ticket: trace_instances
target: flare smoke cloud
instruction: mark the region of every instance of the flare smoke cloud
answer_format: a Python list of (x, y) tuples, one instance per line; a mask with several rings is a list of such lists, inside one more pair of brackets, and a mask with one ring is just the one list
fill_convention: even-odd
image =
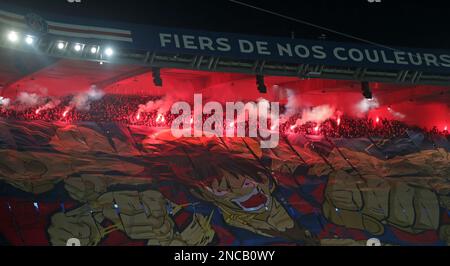
[(43, 103), (44, 99), (44, 98), (39, 95), (35, 93), (22, 92), (18, 94), (17, 101), (18, 103), (27, 107), (34, 107), (39, 105)]
[(71, 107), (75, 107), (77, 110), (82, 111), (89, 111), (91, 106), (92, 101), (97, 101), (101, 99), (102, 99), (105, 94), (103, 90), (99, 89), (95, 86), (91, 86), (91, 88), (86, 92), (81, 93), (75, 96), (72, 100), (70, 104)]
[(10, 99), (8, 98), (4, 98), (0, 96), (0, 107), (8, 107), (10, 103)]
[(356, 107), (356, 108), (360, 115), (361, 114), (366, 114), (371, 110), (376, 109), (380, 107), (380, 105), (377, 99), (375, 98), (371, 99), (363, 99)]
[(301, 119), (297, 120), (297, 125), (301, 126), (309, 122), (314, 122), (319, 124), (333, 117), (335, 113), (335, 108), (332, 107), (328, 105), (321, 105), (323, 106), (318, 106), (311, 109), (307, 109), (303, 110)]

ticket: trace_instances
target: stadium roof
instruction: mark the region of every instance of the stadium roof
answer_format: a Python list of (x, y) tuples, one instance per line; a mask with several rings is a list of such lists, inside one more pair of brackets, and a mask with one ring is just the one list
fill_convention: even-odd
[[(73, 59), (100, 62), (156, 67), (266, 75), (286, 76), (306, 78), (320, 78), (388, 82), (412, 84), (446, 85), (450, 84), (450, 51), (390, 47), (375, 43), (361, 44), (286, 38), (277, 38), (260, 36), (176, 29), (61, 16), (57, 14), (41, 13), (30, 13), (27, 9), (5, 6), (0, 13), (0, 24), (3, 35), (0, 42), (1, 47), (31, 53), (37, 53), (44, 57)], [(6, 36), (11, 33), (17, 34), (20, 39), (31, 38), (32, 45), (11, 43)], [(108, 49), (112, 52), (112, 47), (117, 54), (113, 57), (106, 56)]]
[[(293, 22), (286, 19), (268, 14), (225, 0), (210, 1), (206, 0), (187, 1), (181, 0), (154, 0), (150, 1), (134, 0), (121, 1), (101, 0), (83, 0), (79, 3), (70, 3), (66, 1), (44, 0), (35, 1), (25, 0), (1, 0), (2, 3), (16, 5), (37, 13), (46, 12), (63, 15), (110, 20), (167, 27), (192, 29), (283, 37), (290, 37), (293, 30), (298, 38), (317, 39), (323, 32), (330, 40), (343, 41), (349, 41), (349, 39), (302, 24)], [(441, 25), (447, 25), (448, 6), (445, 1), (440, 1), (384, 0), (380, 3), (370, 3), (366, 0), (350, 1), (310, 0), (277, 2), (279, 1), (260, 0), (256, 1), (242, 0), (242, 2), (258, 6), (266, 9), (333, 29), (387, 45), (423, 48), (436, 48), (445, 49), (450, 47), (450, 39), (446, 27)]]

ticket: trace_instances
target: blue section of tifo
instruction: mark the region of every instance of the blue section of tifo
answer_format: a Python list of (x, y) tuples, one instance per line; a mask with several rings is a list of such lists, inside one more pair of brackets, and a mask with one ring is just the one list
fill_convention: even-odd
[[(407, 135), (402, 137), (392, 138), (381, 144), (382, 139), (378, 138), (374, 138), (342, 139), (332, 139), (336, 146), (345, 148), (356, 151), (367, 153), (380, 159), (387, 159), (399, 156), (403, 156), (419, 152), (425, 150), (434, 150), (440, 148), (450, 151), (450, 142), (443, 136), (434, 136), (431, 138), (425, 138), (424, 134), (420, 132), (408, 131)], [(370, 149), (367, 148), (372, 145)]]

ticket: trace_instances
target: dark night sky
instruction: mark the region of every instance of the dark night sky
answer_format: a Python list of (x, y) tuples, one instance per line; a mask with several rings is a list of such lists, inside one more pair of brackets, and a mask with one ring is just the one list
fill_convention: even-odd
[[(320, 30), (232, 3), (226, 0), (165, 0), (161, 1), (147, 0), (82, 0), (82, 3), (69, 3), (65, 0), (0, 0), (0, 3), (12, 4), (29, 8), (35, 12), (43, 11), (56, 12), (61, 15), (82, 16), (100, 19), (175, 27), (191, 28), (195, 29), (281, 36), (289, 37), (293, 30), (298, 38), (317, 38), (323, 33), (327, 34), (329, 39), (345, 41), (355, 41)], [(371, 4), (364, 0), (312, 0), (308, 1), (302, 0), (283, 1), (241, 0), (244, 2), (317, 24), (386, 45), (450, 49), (450, 29), (449, 25), (450, 7), (445, 5), (445, 1), (382, 0), (382, 3)]]

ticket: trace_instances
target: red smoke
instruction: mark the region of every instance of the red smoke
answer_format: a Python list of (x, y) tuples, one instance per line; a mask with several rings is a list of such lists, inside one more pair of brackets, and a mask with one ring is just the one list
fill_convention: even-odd
[[(450, 125), (449, 92), (449, 87), (417, 86), (402, 86), (393, 84), (371, 83), (372, 91), (380, 106), (365, 113), (359, 112), (357, 107), (364, 99), (361, 92), (361, 87), (359, 82), (315, 79), (306, 79), (302, 80), (296, 77), (277, 77), (265, 76), (265, 82), (268, 89), (268, 94), (261, 94), (256, 90), (255, 75), (223, 73), (216, 73), (170, 69), (162, 69), (161, 74), (164, 84), (163, 88), (154, 86), (151, 74), (145, 73), (108, 84), (96, 84), (106, 93), (137, 95), (150, 95), (159, 96), (161, 100), (158, 104), (158, 108), (149, 108), (161, 114), (165, 114), (170, 108), (174, 102), (181, 101), (192, 103), (194, 93), (202, 93), (204, 101), (216, 101), (223, 104), (227, 101), (257, 102), (262, 96), (269, 101), (279, 102), (286, 107), (281, 123), (295, 113), (300, 113), (321, 106), (328, 106), (335, 111), (330, 118), (334, 119), (340, 124), (339, 119), (342, 115), (360, 117), (396, 119), (412, 125), (430, 128), (436, 126), (441, 130)], [(20, 87), (24, 92), (28, 91), (31, 95), (36, 94), (37, 98), (62, 96), (68, 94), (77, 95), (82, 94), (94, 83), (86, 77), (94, 78), (93, 74), (72, 62), (68, 63), (62, 62), (62, 67), (70, 70), (73, 75), (66, 74), (60, 79), (51, 79), (40, 73), (36, 74), (33, 80), (27, 80), (22, 82)], [(20, 90), (5, 89), (3, 97), (11, 99), (9, 107), (0, 106), (0, 108), (14, 108)], [(114, 75), (113, 71), (119, 71), (127, 70), (131, 73), (131, 67), (121, 67), (108, 70), (98, 66), (103, 75)], [(144, 108), (142, 112), (133, 113), (130, 118), (143, 121), (148, 114), (148, 109)], [(45, 102), (37, 105), (38, 109), (32, 109), (37, 114), (44, 113), (42, 107)], [(41, 94), (35, 89), (37, 85), (46, 88), (45, 94)], [(86, 97), (79, 97), (79, 103), (83, 104)], [(70, 111), (65, 110), (61, 116), (66, 117)], [(99, 80), (109, 80), (103, 76)], [(390, 107), (394, 111), (389, 111), (386, 107)], [(144, 106), (149, 103), (141, 102)], [(311, 118), (305, 120), (318, 120)]]

